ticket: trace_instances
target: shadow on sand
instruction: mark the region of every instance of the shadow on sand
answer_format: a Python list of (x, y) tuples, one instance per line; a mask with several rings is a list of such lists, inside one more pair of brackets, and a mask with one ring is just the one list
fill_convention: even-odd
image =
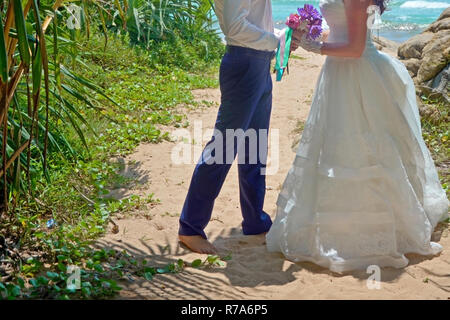
[[(345, 272), (341, 274), (332, 272), (309, 262), (301, 263), (293, 263), (285, 260), (282, 254), (266, 252), (264, 236), (243, 236), (240, 227), (221, 230), (219, 234), (211, 235), (210, 239), (223, 255), (231, 254), (232, 259), (227, 262), (225, 267), (208, 267), (197, 269), (188, 267), (180, 273), (172, 274), (163, 274), (155, 276), (151, 282), (137, 276), (131, 281), (122, 281), (121, 283), (125, 289), (119, 298), (134, 299), (248, 299), (264, 297), (270, 297), (274, 290), (266, 287), (275, 286), (281, 286), (300, 279), (296, 274), (302, 270), (317, 275), (326, 275), (338, 278), (350, 276), (362, 281), (366, 281), (370, 275), (364, 271)], [(191, 253), (174, 239), (166, 239), (165, 243), (151, 244), (141, 239), (137, 245), (111, 240), (102, 240), (96, 243), (98, 247), (109, 248), (121, 251), (125, 250), (138, 260), (147, 260), (149, 265), (159, 267), (175, 262), (179, 259), (183, 259), (188, 264), (199, 257)], [(390, 272), (381, 272), (381, 281), (386, 283), (394, 281), (408, 270), (387, 268)], [(412, 254), (408, 254), (410, 265), (416, 265), (433, 258)], [(426, 272), (435, 277), (449, 277), (450, 275), (440, 275), (421, 267)], [(435, 283), (440, 289), (449, 292), (450, 286), (445, 286)], [(253, 289), (248, 292), (249, 288), (257, 288), (258, 297)]]

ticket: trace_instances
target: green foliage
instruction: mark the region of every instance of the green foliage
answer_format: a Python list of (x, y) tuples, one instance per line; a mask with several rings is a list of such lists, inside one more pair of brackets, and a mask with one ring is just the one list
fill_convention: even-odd
[(431, 100), (424, 96), (422, 98), (423, 106), (420, 107), (423, 133), (424, 139), (434, 159), (439, 172), (442, 184), (448, 195), (450, 198), (450, 121), (449, 106), (441, 102)]
[(217, 33), (210, 0), (205, 0), (130, 0), (128, 4), (126, 15), (118, 14), (107, 20), (107, 28), (116, 33), (128, 36), (130, 43), (146, 49), (150, 52), (153, 63), (178, 66), (190, 71), (199, 61), (210, 62), (217, 60), (223, 53), (223, 46)]
[[(158, 39), (150, 41), (144, 46), (139, 45), (130, 48), (127, 34), (113, 35), (109, 33), (102, 36), (91, 32), (89, 39), (83, 34), (87, 29), (86, 21), (81, 31), (69, 31), (58, 25), (51, 25), (47, 36), (49, 63), (48, 153), (45, 164), (43, 158), (46, 127), (46, 107), (38, 108), (35, 138), (31, 144), (30, 171), (32, 195), (13, 189), (9, 219), (0, 221), (0, 231), (21, 253), (33, 257), (22, 261), (10, 255), (7, 260), (12, 267), (7, 278), (0, 282), (0, 297), (8, 299), (35, 298), (61, 299), (76, 298), (87, 299), (108, 297), (120, 291), (118, 281), (135, 275), (150, 280), (159, 274), (181, 272), (187, 264), (181, 260), (162, 266), (141, 265), (125, 252), (92, 249), (92, 242), (104, 233), (112, 215), (159, 204), (153, 195), (116, 200), (107, 195), (113, 185), (127, 183), (118, 174), (121, 165), (111, 158), (131, 153), (140, 142), (156, 143), (169, 137), (163, 128), (167, 126), (186, 126), (186, 119), (177, 106), (196, 106), (191, 89), (217, 86), (217, 80), (214, 76), (223, 47), (216, 35), (206, 32), (199, 35), (195, 42), (191, 43), (175, 31), (166, 40)], [(26, 83), (22, 83), (12, 105), (9, 127), (16, 133), (9, 141), (8, 157), (19, 144), (16, 136), (22, 134), (22, 142), (31, 137), (24, 127), (32, 122), (27, 106)], [(81, 268), (82, 289), (74, 291), (66, 288), (67, 268), (70, 264)], [(98, 12), (89, 7), (91, 30), (102, 25)], [(216, 44), (212, 50), (199, 50), (202, 40)], [(25, 154), (18, 158), (24, 166), (28, 160)], [(40, 1), (43, 7), (53, 5), (51, 1)], [(60, 23), (65, 17), (62, 10), (57, 16)], [(9, 182), (17, 175), (13, 170), (8, 177)], [(26, 180), (19, 179), (19, 185), (26, 186)], [(50, 228), (48, 221), (56, 222)], [(26, 176), (26, 171), (17, 173)]]
[[(99, 138), (118, 141), (117, 153), (131, 150), (142, 141), (137, 136), (146, 137), (146, 141), (155, 142), (167, 138), (155, 124), (167, 125), (182, 121), (180, 117), (165, 108), (185, 103), (191, 98), (181, 87), (195, 82), (200, 85), (209, 81), (185, 72), (207, 71), (216, 66), (224, 48), (213, 27), (210, 1), (125, 1), (101, 2), (90, 0), (73, 2), (81, 6), (81, 30), (69, 30), (65, 24), (70, 15), (60, 1), (41, 1), (39, 8), (34, 0), (28, 0), (25, 9), (18, 5), (8, 12), (8, 6), (2, 6), (3, 11), (15, 21), (17, 29), (9, 29), (10, 38), (2, 39), (7, 46), (3, 52), (16, 53), (9, 57), (4, 54), (0, 66), (8, 72), (17, 69), (10, 80), (18, 78), (7, 94), (11, 98), (4, 130), (7, 134), (1, 159), (4, 167), (9, 168), (0, 184), (5, 204), (28, 192), (31, 196), (43, 174), (50, 183), (49, 163), (48, 154), (59, 153), (70, 161), (91, 157), (87, 139), (97, 134), (87, 118), (101, 112), (104, 119), (115, 122), (115, 126), (103, 121), (108, 131)], [(127, 121), (128, 114), (120, 112), (113, 99), (121, 97), (130, 87), (136, 95), (146, 89), (144, 99), (134, 106), (133, 121)], [(115, 77), (102, 77), (103, 68), (112, 59), (129, 72), (120, 82), (114, 81)], [(144, 57), (135, 63), (127, 58), (132, 50), (122, 43), (129, 42), (138, 45), (133, 51)], [(114, 47), (121, 41), (109, 35), (108, 30), (116, 32), (122, 40), (118, 47), (124, 49), (120, 52), (105, 50), (109, 41)], [(138, 13), (137, 25), (147, 36), (135, 36), (130, 13)], [(151, 117), (139, 112), (136, 107), (143, 102), (152, 109)], [(86, 68), (86, 62), (99, 62), (90, 73)], [(91, 30), (102, 30), (104, 43), (98, 41), (99, 33)], [(109, 70), (117, 77), (124, 69)], [(93, 37), (95, 46), (86, 48), (90, 44)], [(72, 139), (67, 134), (75, 134), (78, 138)], [(8, 61), (15, 61), (13, 65), (8, 66)], [(167, 81), (174, 85), (168, 89)], [(80, 68), (84, 70), (84, 75), (80, 74)], [(45, 25), (44, 20), (52, 22)], [(105, 110), (105, 103), (110, 107)], [(81, 152), (80, 146), (86, 149)]]
[[(1, 64), (9, 76), (7, 81), (0, 83), (0, 96), (5, 104), (0, 107), (0, 115), (2, 130), (3, 149), (0, 158), (2, 163), (0, 188), (3, 192), (2, 202), (6, 205), (11, 201), (15, 204), (18, 198), (28, 193), (32, 195), (35, 187), (41, 177), (45, 176), (50, 182), (50, 175), (48, 171), (48, 154), (57, 153), (66, 158), (78, 158), (73, 145), (62, 131), (69, 125), (76, 132), (77, 138), (86, 149), (85, 130), (93, 130), (82, 113), (82, 108), (90, 108), (98, 110), (96, 95), (107, 98), (102, 89), (92, 82), (73, 71), (70, 67), (77, 60), (78, 43), (63, 22), (67, 17), (66, 10), (58, 11), (62, 1), (42, 1), (39, 6), (36, 0), (21, 1), (17, 0), (1, 6), (2, 14), (6, 16), (2, 31), (4, 35), (0, 47), (6, 46), (9, 57), (1, 54)], [(15, 21), (15, 29), (11, 28), (11, 21)], [(44, 24), (44, 20), (52, 23)]]
[(197, 259), (192, 262), (191, 265), (192, 268), (211, 267), (224, 267), (225, 265), (225, 261), (228, 261), (232, 259), (231, 254), (231, 253), (224, 257), (223, 257), (216, 255), (208, 255), (204, 261), (200, 260), (202, 259)]

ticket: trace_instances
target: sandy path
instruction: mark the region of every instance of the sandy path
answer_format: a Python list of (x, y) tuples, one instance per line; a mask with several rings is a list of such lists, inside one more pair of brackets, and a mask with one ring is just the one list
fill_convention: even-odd
[[(450, 299), (450, 250), (445, 250), (440, 256), (430, 260), (423, 257), (409, 256), (411, 264), (402, 271), (388, 268), (382, 270), (381, 290), (369, 290), (365, 284), (369, 275), (364, 272), (357, 272), (338, 275), (309, 263), (295, 264), (285, 260), (281, 255), (268, 253), (264, 245), (264, 238), (260, 236), (243, 236), (241, 232), (241, 215), (239, 207), (237, 169), (234, 165), (216, 202), (213, 218), (205, 231), (215, 245), (232, 253), (232, 259), (222, 268), (198, 269), (188, 268), (180, 274), (160, 275), (150, 282), (142, 279), (121, 283), (125, 287), (120, 298), (155, 299), (371, 299)], [(175, 143), (165, 142), (160, 144), (143, 144), (130, 156), (123, 159), (125, 166), (123, 174), (129, 177), (137, 177), (140, 182), (131, 187), (113, 190), (113, 194), (119, 197), (126, 197), (132, 194), (146, 195), (153, 193), (162, 202), (146, 212), (148, 218), (128, 216), (116, 221), (120, 228), (119, 234), (108, 233), (100, 242), (104, 246), (127, 250), (138, 257), (147, 259), (151, 265), (162, 265), (180, 258), (188, 262), (204, 257), (191, 253), (178, 245), (177, 238), (178, 220), (195, 163), (179, 165), (172, 164), (171, 155)], [(274, 217), (277, 194), (294, 158), (292, 146), (298, 135), (295, 131), (298, 121), (305, 121), (308, 114), (311, 97), (324, 58), (299, 50), (298, 54), (306, 58), (291, 60), (291, 74), (280, 83), (274, 83), (274, 99), (271, 128), (279, 130), (279, 143), (280, 165), (277, 173), (266, 178), (268, 187), (264, 209)], [(217, 105), (189, 111), (188, 117), (191, 133), (195, 121), (202, 121), (204, 129), (213, 127), (217, 110)], [(220, 96), (219, 89), (211, 90), (199, 90), (194, 93), (199, 100), (219, 102)], [(440, 243), (450, 249), (448, 229), (443, 232)]]

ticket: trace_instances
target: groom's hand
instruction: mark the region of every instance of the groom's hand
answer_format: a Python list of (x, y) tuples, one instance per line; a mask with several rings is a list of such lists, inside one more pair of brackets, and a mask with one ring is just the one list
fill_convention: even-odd
[(291, 44), (291, 49), (290, 47), (291, 52), (297, 50), (300, 45), (300, 42), (302, 37), (305, 32), (299, 29), (295, 30), (294, 30), (292, 37)]
[(298, 49), (299, 45), (299, 44), (292, 39), (291, 44), (290, 51), (292, 52)]

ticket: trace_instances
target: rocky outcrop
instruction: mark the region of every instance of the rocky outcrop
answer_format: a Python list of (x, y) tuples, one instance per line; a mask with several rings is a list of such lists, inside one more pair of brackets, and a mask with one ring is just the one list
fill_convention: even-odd
[(396, 55), (399, 47), (398, 43), (382, 37), (379, 37), (373, 34), (372, 39), (373, 41), (378, 50), (383, 51), (387, 53), (392, 55)]
[(398, 54), (400, 58), (404, 59), (408, 59), (412, 58), (419, 59), (422, 57), (422, 52), (427, 43), (431, 41), (434, 37), (434, 33), (430, 32), (425, 32), (411, 38), (400, 46), (398, 50)]
[(413, 37), (401, 45), (398, 49), (398, 55), (407, 68), (414, 80), (418, 89), (418, 93), (432, 94), (443, 98), (446, 102), (450, 103), (448, 94), (450, 83), (448, 80), (450, 72), (449, 68), (450, 56), (450, 8), (447, 8), (436, 21), (429, 26), (423, 33)]
[(440, 16), (437, 21), (430, 25), (425, 31), (426, 32), (431, 32), (435, 33), (441, 30), (446, 30), (450, 29), (450, 8), (448, 8), (444, 10), (444, 11)]
[(447, 65), (450, 60), (450, 30), (444, 30), (437, 32), (431, 41), (427, 43), (422, 52), (422, 62), (418, 71), (417, 76), (417, 82), (422, 83), (434, 78)]

